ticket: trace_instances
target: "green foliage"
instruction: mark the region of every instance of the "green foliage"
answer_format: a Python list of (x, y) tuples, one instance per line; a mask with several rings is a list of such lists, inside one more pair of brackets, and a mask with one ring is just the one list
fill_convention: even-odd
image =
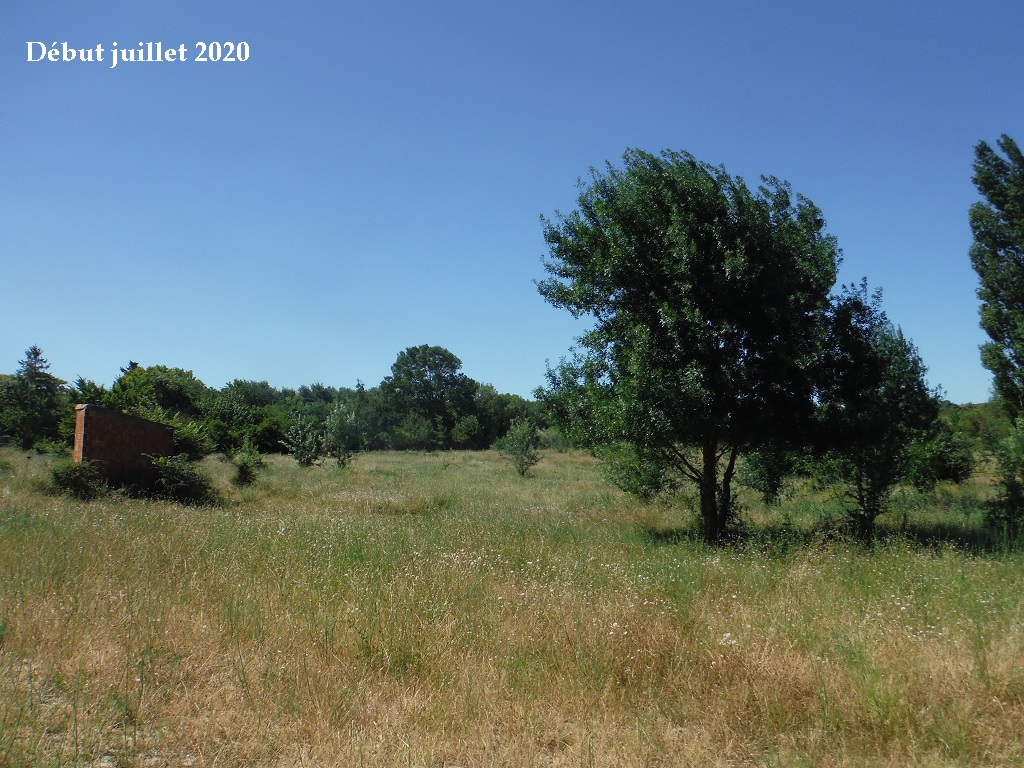
[(52, 493), (67, 495), (82, 500), (91, 500), (106, 494), (108, 489), (103, 475), (90, 462), (84, 461), (80, 462), (62, 461), (53, 466), (50, 473), (49, 489)]
[(359, 448), (359, 437), (354, 413), (342, 401), (336, 401), (332, 406), (325, 421), (324, 430), (323, 445), (325, 454), (334, 459), (338, 467), (346, 466)]
[(425, 416), (417, 412), (409, 412), (391, 434), (391, 446), (398, 450), (410, 450), (429, 449), (438, 444), (438, 432), (433, 423)]
[(995, 393), (1004, 400), (1012, 420), (1024, 411), (1024, 154), (1009, 136), (1003, 135), (997, 143), (1002, 155), (982, 140), (975, 148), (974, 183), (984, 199), (971, 206), (969, 216), (973, 239), (970, 254), (971, 263), (979, 278), (978, 296), (981, 300), (981, 326), (992, 340), (982, 346), (982, 364), (993, 373)]
[(540, 456), (537, 450), (539, 443), (539, 437), (536, 425), (528, 419), (516, 419), (512, 424), (507, 434), (495, 442), (494, 447), (502, 456), (511, 461), (519, 477), (525, 477), (531, 468), (539, 462)]
[(823, 452), (823, 476), (839, 484), (852, 506), (848, 514), (860, 539), (870, 542), (876, 517), (885, 511), (892, 488), (907, 475), (912, 463), (910, 446), (927, 438), (939, 414), (938, 394), (928, 388), (925, 379), (926, 369), (914, 345), (892, 326), (880, 308), (880, 294), (868, 297), (865, 283), (858, 287), (849, 287), (837, 301), (832, 314), (830, 377), (824, 380), (819, 394), (821, 429), (818, 448)]
[(232, 482), (237, 486), (248, 486), (254, 483), (260, 469), (264, 468), (264, 462), (261, 454), (250, 437), (246, 435), (239, 450), (232, 457), (232, 462), (235, 468), (235, 474)]
[(1021, 421), (1024, 411), (1024, 154), (1010, 136), (1002, 135), (998, 143), (1000, 154), (983, 140), (975, 148), (974, 183), (984, 199), (971, 206), (969, 215), (973, 238), (970, 254), (971, 262), (979, 277), (981, 325), (991, 339), (981, 350), (983, 365), (993, 373), (994, 390), (1013, 423), (1007, 435), (995, 445), (1002, 482), (1001, 493), (989, 509), (989, 523), (994, 528), (1015, 536), (1020, 532), (1024, 497), (1024, 426)]
[(301, 414), (296, 414), (293, 418), (291, 426), (283, 444), (293, 456), (301, 467), (312, 467), (323, 455), (323, 434), (319, 427), (309, 418)]
[(167, 457), (152, 457), (154, 472), (151, 482), (147, 486), (135, 489), (143, 495), (158, 499), (172, 501), (185, 505), (198, 506), (216, 503), (218, 498), (210, 478), (192, 461), (185, 454)]
[(624, 167), (591, 172), (591, 184), (580, 192), (577, 211), (543, 223), (551, 258), (544, 263), (550, 277), (538, 285), (543, 298), (577, 316), (592, 315), (597, 325), (580, 339), (583, 352), (548, 373), (548, 387), (540, 392), (554, 421), (574, 444), (590, 447), (633, 445), (632, 459), (656, 466), (667, 486), (692, 481), (700, 490), (700, 514), (705, 538), (720, 539), (734, 514), (732, 483), (738, 453), (775, 441), (794, 439), (812, 415), (813, 365), (824, 331), (829, 291), (836, 278), (839, 251), (833, 238), (825, 234), (821, 211), (778, 179), (766, 178), (755, 192), (720, 167), (700, 163), (686, 153), (664, 152), (658, 156), (631, 149), (624, 155)]
[(450, 439), (453, 447), (464, 448), (472, 445), (476, 439), (481, 430), (480, 422), (475, 414), (469, 414), (458, 418), (453, 427), (450, 435)]
[[(423, 345), (408, 348), (400, 353), (392, 367), (392, 375), (385, 378), (380, 389), (390, 405), (397, 413), (408, 414), (402, 421), (401, 435), (402, 448), (452, 448), (457, 444), (453, 433), (461, 417), (472, 414), (478, 384), (461, 372), (462, 362), (457, 356), (442, 347)], [(408, 416), (421, 417), (407, 424)], [(430, 425), (429, 431), (421, 429), (424, 422)]]
[(198, 460), (218, 447), (211, 435), (210, 425), (202, 418), (202, 406), (209, 390), (191, 371), (159, 365), (143, 367), (131, 361), (107, 392), (89, 382), (76, 383), (87, 397), (92, 398), (102, 394), (102, 404), (130, 414), (173, 427), (174, 451), (188, 456), (190, 460)]
[(1024, 530), (1024, 464), (1024, 414), (1015, 421), (1009, 433), (997, 446), (996, 456), (1001, 483), (999, 495), (991, 501), (986, 512), (987, 522), (991, 530), (1014, 539)]
[[(259, 416), (259, 410), (250, 406), (240, 397), (226, 388), (222, 390), (211, 390), (203, 399), (201, 406), (202, 420), (210, 439), (218, 450), (226, 454), (231, 454), (239, 449), (246, 435), (251, 435), (255, 423)], [(276, 450), (283, 434), (273, 443)]]
[(743, 457), (743, 462), (737, 474), (737, 482), (759, 492), (765, 504), (769, 506), (777, 506), (781, 503), (787, 478), (794, 473), (796, 466), (796, 458), (793, 452), (770, 445), (766, 445), (759, 450), (753, 451)]
[[(275, 451), (290, 440), (288, 433), (295, 415), (302, 415), (313, 428), (321, 432), (326, 443), (319, 452), (344, 462), (357, 451), (386, 449), (390, 450), (484, 449), (505, 433), (516, 416), (536, 415), (536, 404), (514, 395), (500, 394), (490, 385), (481, 385), (460, 372), (461, 360), (444, 348), (425, 345), (406, 349), (398, 355), (391, 374), (379, 386), (368, 389), (359, 381), (355, 389), (329, 387), (321, 384), (300, 387), (297, 391), (275, 390), (265, 383), (237, 381), (220, 391), (208, 393), (203, 404), (204, 420), (218, 445), (227, 452), (236, 450), (245, 434), (250, 434), (263, 452)], [(340, 429), (336, 439), (330, 436)]]
[(593, 453), (604, 462), (606, 476), (615, 486), (645, 502), (649, 502), (661, 495), (670, 495), (679, 491), (679, 477), (663, 462), (645, 453), (642, 447), (625, 441), (616, 443), (606, 443), (594, 446)]
[(72, 451), (72, 446), (63, 440), (56, 440), (45, 438), (35, 441), (33, 448), (38, 455), (48, 455), (64, 457), (70, 456)]
[(975, 451), (995, 452), (1000, 442), (1009, 435), (1013, 423), (1008, 417), (1001, 401), (995, 399), (981, 404), (954, 404), (947, 401), (941, 404), (940, 415), (951, 427), (956, 436), (968, 442)]
[(536, 404), (516, 395), (499, 393), (492, 385), (480, 384), (477, 389), (474, 400), (474, 411), (479, 429), (465, 447), (474, 448), (485, 448), (493, 445), (494, 441), (507, 433), (513, 421), (518, 418), (530, 418), (540, 425), (543, 425), (543, 416)]
[(285, 395), (265, 381), (257, 382), (236, 379), (220, 390), (207, 390), (200, 403), (202, 419), (213, 442), (218, 450), (228, 454), (238, 451), (247, 435), (254, 441), (255, 447), (263, 453), (280, 452), (282, 441), (286, 439), (290, 423), (289, 410), (285, 402)]
[(573, 447), (571, 443), (558, 427), (549, 427), (539, 430), (539, 447), (543, 449), (552, 450), (561, 453), (565, 453)]
[(953, 429), (946, 421), (939, 420), (934, 423), (930, 434), (912, 444), (909, 448), (909, 464), (906, 477), (920, 492), (933, 488), (938, 481), (947, 481), (959, 484), (969, 480), (974, 468), (974, 451), (970, 442), (955, 433)]
[(71, 397), (74, 403), (79, 404), (86, 404), (103, 406), (108, 403), (109, 393), (106, 387), (79, 376), (71, 387)]
[(163, 417), (154, 420), (169, 424), (173, 429), (173, 445), (175, 453), (188, 456), (190, 460), (196, 461), (209, 454), (215, 447), (205, 423), (177, 414), (168, 419), (165, 414), (159, 414)]
[(40, 440), (58, 440), (61, 421), (71, 407), (67, 397), (63, 381), (49, 373), (50, 364), (43, 356), (40, 348), (34, 344), (27, 350), (25, 359), (19, 362), (19, 368), (15, 375), (0, 378), (0, 434), (14, 437), (23, 449), (30, 449)]
[(104, 404), (130, 414), (148, 418), (147, 413), (162, 412), (187, 416), (194, 416), (200, 414), (200, 405), (208, 388), (189, 371), (160, 365), (143, 367), (133, 362), (121, 370), (121, 375), (113, 384)]

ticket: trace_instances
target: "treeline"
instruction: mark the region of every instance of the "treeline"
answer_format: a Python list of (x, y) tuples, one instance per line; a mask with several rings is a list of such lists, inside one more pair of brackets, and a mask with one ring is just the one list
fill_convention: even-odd
[[(80, 377), (70, 384), (49, 373), (50, 365), (37, 345), (28, 349), (15, 374), (0, 374), (0, 438), (29, 451), (58, 452), (73, 444), (74, 404), (97, 404), (173, 426), (179, 452), (195, 456), (212, 452), (235, 453), (247, 438), (260, 453), (292, 453), (290, 446), (302, 428), (325, 436), (331, 423), (343, 422), (335, 430), (343, 433), (351, 450), (390, 450), (487, 449), (507, 433), (512, 422), (524, 419), (546, 432), (546, 444), (567, 444), (549, 423), (543, 404), (512, 394), (504, 394), (461, 373), (460, 358), (441, 347), (423, 345), (400, 352), (389, 376), (376, 387), (332, 387), (317, 383), (296, 389), (275, 387), (267, 382), (236, 379), (219, 389), (207, 386), (189, 370), (159, 365), (145, 367), (129, 361), (110, 388)], [(940, 403), (941, 432), (955, 437), (959, 445), (983, 455), (994, 453), (1011, 432), (1012, 424), (1000, 400), (977, 404)]]
[(537, 404), (517, 395), (499, 393), (493, 386), (477, 382), (462, 372), (462, 360), (443, 347), (422, 345), (399, 352), (390, 374), (376, 387), (332, 387), (317, 383), (295, 389), (275, 387), (265, 381), (235, 380), (219, 389), (208, 386), (188, 370), (160, 365), (144, 366), (129, 361), (109, 388), (81, 377), (69, 384), (50, 373), (50, 365), (37, 345), (29, 348), (14, 375), (0, 375), (0, 435), (26, 449), (61, 452), (73, 443), (75, 403), (101, 405), (173, 426), (177, 453), (195, 458), (214, 451), (232, 455), (246, 445), (264, 453), (293, 453), (301, 461), (325, 455), (349, 455), (355, 451), (393, 449), (408, 450), (486, 449), (505, 434), (514, 420), (529, 420), (543, 427), (543, 419)]

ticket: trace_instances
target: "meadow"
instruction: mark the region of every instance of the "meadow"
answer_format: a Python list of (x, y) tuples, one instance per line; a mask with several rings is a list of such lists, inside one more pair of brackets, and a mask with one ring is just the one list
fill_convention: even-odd
[(1024, 558), (1015, 547), (992, 545), (981, 532), (981, 502), (991, 490), (983, 479), (923, 496), (904, 489), (870, 551), (841, 535), (838, 500), (806, 485), (775, 510), (744, 494), (745, 534), (729, 545), (710, 548), (692, 537), (688, 502), (645, 506), (607, 485), (596, 462), (585, 454), (548, 452), (525, 480), (494, 452), (361, 453), (350, 467), (300, 468), (288, 457), (270, 457), (255, 486), (235, 489), (230, 465), (212, 456), (205, 461), (224, 502), (200, 508), (110, 496), (86, 503), (42, 493), (51, 459), (4, 449), (0, 451), (0, 766), (270, 766), (863, 766), (1015, 765), (1024, 762)]

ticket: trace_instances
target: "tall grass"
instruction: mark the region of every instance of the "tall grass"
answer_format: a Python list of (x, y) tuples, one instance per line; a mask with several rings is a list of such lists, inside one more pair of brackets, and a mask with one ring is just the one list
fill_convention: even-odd
[(805, 487), (779, 511), (745, 498), (750, 534), (734, 546), (710, 549), (691, 538), (686, 506), (646, 508), (608, 488), (592, 460), (577, 453), (546, 453), (531, 479), (521, 479), (495, 453), (367, 454), (347, 468), (299, 468), (290, 460), (271, 456), (254, 486), (234, 487), (231, 465), (210, 458), (206, 465), (226, 503), (210, 509), (112, 497), (85, 503), (38, 493), (46, 462), (9, 451), (0, 481), (0, 766), (249, 766), (1011, 765), (1024, 759), (1024, 629), (1022, 556), (981, 546), (972, 510), (978, 493), (907, 499), (885, 524), (887, 533), (871, 552), (833, 534), (834, 501)]

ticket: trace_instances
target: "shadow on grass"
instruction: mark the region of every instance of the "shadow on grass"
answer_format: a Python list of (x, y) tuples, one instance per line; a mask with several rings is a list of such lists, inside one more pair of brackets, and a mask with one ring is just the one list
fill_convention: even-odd
[(1015, 536), (1005, 531), (997, 531), (966, 520), (962, 523), (943, 521), (908, 521), (897, 526), (879, 526), (875, 539), (881, 542), (904, 540), (915, 546), (923, 548), (942, 549), (951, 547), (980, 554), (1000, 554), (1024, 551), (1024, 537), (1019, 534)]
[(902, 540), (914, 547), (925, 549), (943, 549), (954, 548), (978, 554), (1006, 554), (1024, 551), (1024, 534), (1014, 536), (994, 531), (967, 520), (960, 524), (947, 521), (913, 521), (897, 524), (877, 525), (873, 542), (866, 544), (858, 538), (850, 525), (845, 522), (824, 521), (817, 525), (800, 528), (782, 525), (760, 526), (749, 524), (730, 530), (722, 540), (714, 543), (703, 540), (696, 526), (660, 527), (647, 524), (639, 524), (640, 539), (653, 547), (683, 545), (757, 551), (783, 555), (812, 547), (838, 543), (861, 547), (867, 550)]

